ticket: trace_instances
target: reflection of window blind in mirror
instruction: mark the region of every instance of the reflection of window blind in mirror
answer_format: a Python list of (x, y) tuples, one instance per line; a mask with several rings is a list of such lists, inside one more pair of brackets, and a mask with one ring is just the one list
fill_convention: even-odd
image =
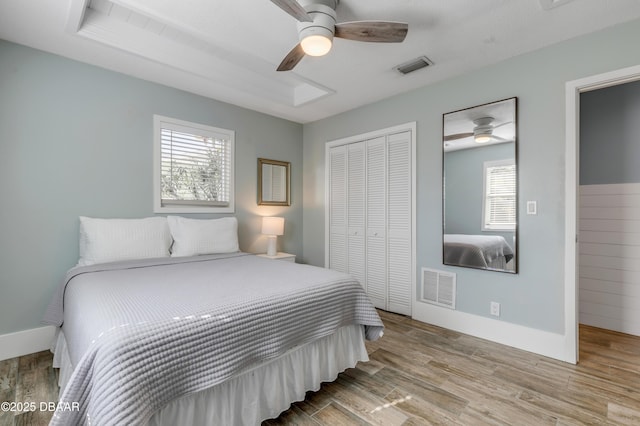
[(267, 164), (263, 164), (262, 169), (262, 192), (263, 200), (278, 202), (286, 202), (286, 169), (284, 166), (280, 166)]
[(272, 184), (272, 166), (267, 164), (262, 164), (262, 196), (263, 200), (273, 201)]
[(515, 229), (516, 219), (516, 171), (515, 160), (511, 159), (497, 161), (489, 161), (484, 163), (485, 195), (484, 204), (483, 229), (502, 230), (510, 230)]
[(281, 166), (277, 166), (273, 165), (275, 166), (271, 166), (271, 173), (272, 177), (271, 182), (272, 182), (271, 189), (271, 200), (281, 202), (286, 201), (286, 190), (285, 186), (286, 178), (286, 171), (285, 167)]

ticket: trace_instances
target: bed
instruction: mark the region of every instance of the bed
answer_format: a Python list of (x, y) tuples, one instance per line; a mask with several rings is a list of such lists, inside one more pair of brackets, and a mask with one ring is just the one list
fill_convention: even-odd
[(72, 409), (56, 411), (50, 425), (88, 424), (97, 425), (258, 424), (265, 419), (276, 417), (294, 401), (303, 400), (307, 391), (319, 389), (321, 382), (336, 380), (338, 373), (368, 359), (364, 339), (376, 339), (382, 335), (382, 322), (359, 283), (348, 275), (323, 268), (271, 260), (240, 252), (172, 257), (168, 256), (120, 260), (79, 265), (69, 270), (48, 308), (44, 321), (60, 328), (53, 346), (55, 367), (60, 368), (60, 406)]
[(444, 263), (455, 265), (489, 269), (508, 269), (507, 263), (514, 257), (513, 250), (502, 236), (490, 235), (444, 234)]

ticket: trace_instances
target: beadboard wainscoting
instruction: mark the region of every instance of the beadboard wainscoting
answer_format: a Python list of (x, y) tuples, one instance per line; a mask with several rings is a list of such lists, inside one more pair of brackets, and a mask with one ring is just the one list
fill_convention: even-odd
[(585, 324), (640, 336), (640, 183), (626, 183), (622, 184), (580, 185), (579, 232), (579, 322)]

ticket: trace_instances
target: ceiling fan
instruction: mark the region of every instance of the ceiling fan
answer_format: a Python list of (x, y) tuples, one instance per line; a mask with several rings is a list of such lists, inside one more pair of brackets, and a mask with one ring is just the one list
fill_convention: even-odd
[(513, 121), (506, 122), (496, 125), (491, 124), (495, 121), (495, 118), (487, 116), (489, 117), (482, 117), (472, 120), (475, 125), (472, 132), (453, 134), (444, 136), (444, 141), (446, 142), (471, 137), (473, 136), (476, 143), (486, 143), (491, 141), (506, 142), (510, 140), (494, 135), (493, 136), (493, 131), (498, 128), (513, 123)]
[(408, 23), (381, 21), (357, 21), (336, 23), (336, 10), (339, 0), (283, 0), (270, 0), (277, 6), (298, 20), (299, 43), (288, 53), (277, 69), (279, 71), (287, 71), (293, 69), (305, 55), (316, 56), (322, 56), (329, 52), (332, 46), (332, 41), (334, 37), (366, 42), (377, 42), (396, 43), (401, 42), (405, 39), (408, 29)]

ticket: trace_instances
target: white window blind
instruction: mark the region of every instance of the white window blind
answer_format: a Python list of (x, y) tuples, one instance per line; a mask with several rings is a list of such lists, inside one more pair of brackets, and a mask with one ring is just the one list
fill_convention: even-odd
[(154, 116), (156, 140), (155, 167), (155, 212), (233, 212), (233, 176), (234, 132), (232, 131), (164, 117)]
[(516, 204), (516, 170), (515, 161), (511, 159), (487, 162), (484, 163), (484, 188), (485, 190), (483, 214), (483, 230), (514, 230), (516, 225), (516, 217), (517, 213)]

